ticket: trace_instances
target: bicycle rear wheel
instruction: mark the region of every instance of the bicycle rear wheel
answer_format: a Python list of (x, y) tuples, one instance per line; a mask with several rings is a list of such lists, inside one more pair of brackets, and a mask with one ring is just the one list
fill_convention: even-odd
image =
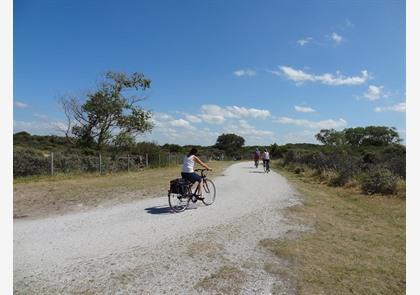
[(264, 168), (265, 173), (269, 173), (270, 171), (269, 162), (266, 162)]
[(207, 178), (203, 180), (203, 190), (202, 195), (203, 199), (202, 202), (206, 205), (210, 205), (215, 201), (216, 195), (216, 188), (213, 182)]
[(177, 212), (181, 212), (185, 210), (188, 206), (190, 201), (190, 197), (187, 195), (183, 195), (169, 192), (168, 195), (168, 197), (169, 205), (172, 211)]

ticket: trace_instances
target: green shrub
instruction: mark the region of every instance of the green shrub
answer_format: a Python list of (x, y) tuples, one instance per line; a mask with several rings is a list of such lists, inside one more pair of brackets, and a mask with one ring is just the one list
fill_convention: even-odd
[(290, 163), (296, 162), (296, 155), (294, 151), (292, 150), (288, 150), (284, 155), (284, 164), (286, 165)]
[(364, 193), (369, 194), (379, 193), (382, 194), (396, 194), (397, 190), (398, 177), (393, 174), (389, 169), (381, 167), (371, 168), (368, 172), (365, 172), (361, 177), (361, 188)]
[(336, 173), (336, 175), (330, 178), (327, 185), (336, 187), (340, 186), (343, 186), (348, 182), (349, 178), (344, 174)]
[(381, 159), (389, 170), (394, 174), (400, 176), (404, 179), (406, 178), (406, 150), (405, 146), (401, 145), (393, 145), (386, 147), (381, 153)]
[(294, 170), (295, 175), (296, 174), (299, 174), (303, 172), (304, 172), (304, 168), (298, 167), (297, 166)]
[(48, 155), (44, 155), (42, 152), (30, 149), (15, 149), (13, 153), (13, 175), (16, 176), (41, 175), (50, 173), (50, 158)]

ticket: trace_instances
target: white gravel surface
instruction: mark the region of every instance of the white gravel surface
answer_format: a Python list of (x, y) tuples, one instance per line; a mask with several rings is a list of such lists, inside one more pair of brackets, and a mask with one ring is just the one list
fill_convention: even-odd
[(300, 203), (296, 193), (283, 177), (273, 171), (268, 174), (263, 173), (262, 167), (255, 169), (252, 162), (242, 162), (231, 166), (220, 176), (214, 179), (217, 191), (216, 201), (211, 207), (198, 203), (182, 213), (171, 213), (165, 196), (107, 208), (99, 208), (92, 211), (34, 220), (14, 220), (14, 294), (270, 294), (274, 288), (278, 294), (290, 294), (294, 292), (287, 280), (278, 275), (270, 274), (264, 270), (267, 264), (284, 263), (259, 244), (260, 239), (277, 238), (292, 230), (302, 230), (299, 226), (287, 222), (280, 209)]

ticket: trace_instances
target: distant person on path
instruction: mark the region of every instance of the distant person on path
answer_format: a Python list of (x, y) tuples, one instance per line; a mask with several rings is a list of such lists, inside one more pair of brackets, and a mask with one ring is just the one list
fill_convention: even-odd
[(254, 157), (255, 167), (258, 168), (258, 166), (260, 158), (260, 152), (258, 148), (256, 148), (256, 150), (254, 154)]
[(265, 167), (268, 172), (269, 170), (269, 164), (270, 158), (269, 153), (267, 149), (265, 149), (265, 151), (263, 153), (262, 158), (263, 162), (263, 166)]
[(213, 170), (207, 165), (201, 161), (197, 155), (198, 151), (196, 148), (192, 148), (190, 151), (184, 158), (181, 174), (182, 178), (186, 179), (192, 183), (199, 182), (198, 192), (198, 196), (196, 197), (200, 198), (202, 194), (202, 180), (201, 176), (194, 172), (194, 164), (197, 163), (199, 164), (206, 169), (211, 170)]

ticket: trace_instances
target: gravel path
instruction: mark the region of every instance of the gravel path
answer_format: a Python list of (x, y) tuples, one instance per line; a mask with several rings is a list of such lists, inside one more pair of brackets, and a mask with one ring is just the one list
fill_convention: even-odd
[(280, 209), (299, 203), (294, 191), (283, 177), (273, 171), (268, 174), (262, 173), (262, 167), (255, 169), (250, 161), (233, 165), (225, 170), (223, 175), (214, 179), (217, 190), (216, 202), (211, 206), (197, 205), (181, 213), (175, 214), (170, 212), (166, 197), (150, 199), (108, 208), (101, 208), (86, 212), (34, 220), (14, 220), (14, 294), (270, 294), (274, 288), (278, 294), (290, 294), (294, 291), (289, 282), (278, 275), (274, 275), (265, 271), (269, 267), (284, 263), (258, 244), (264, 238), (278, 238), (290, 230), (300, 230), (298, 226), (288, 223)]

